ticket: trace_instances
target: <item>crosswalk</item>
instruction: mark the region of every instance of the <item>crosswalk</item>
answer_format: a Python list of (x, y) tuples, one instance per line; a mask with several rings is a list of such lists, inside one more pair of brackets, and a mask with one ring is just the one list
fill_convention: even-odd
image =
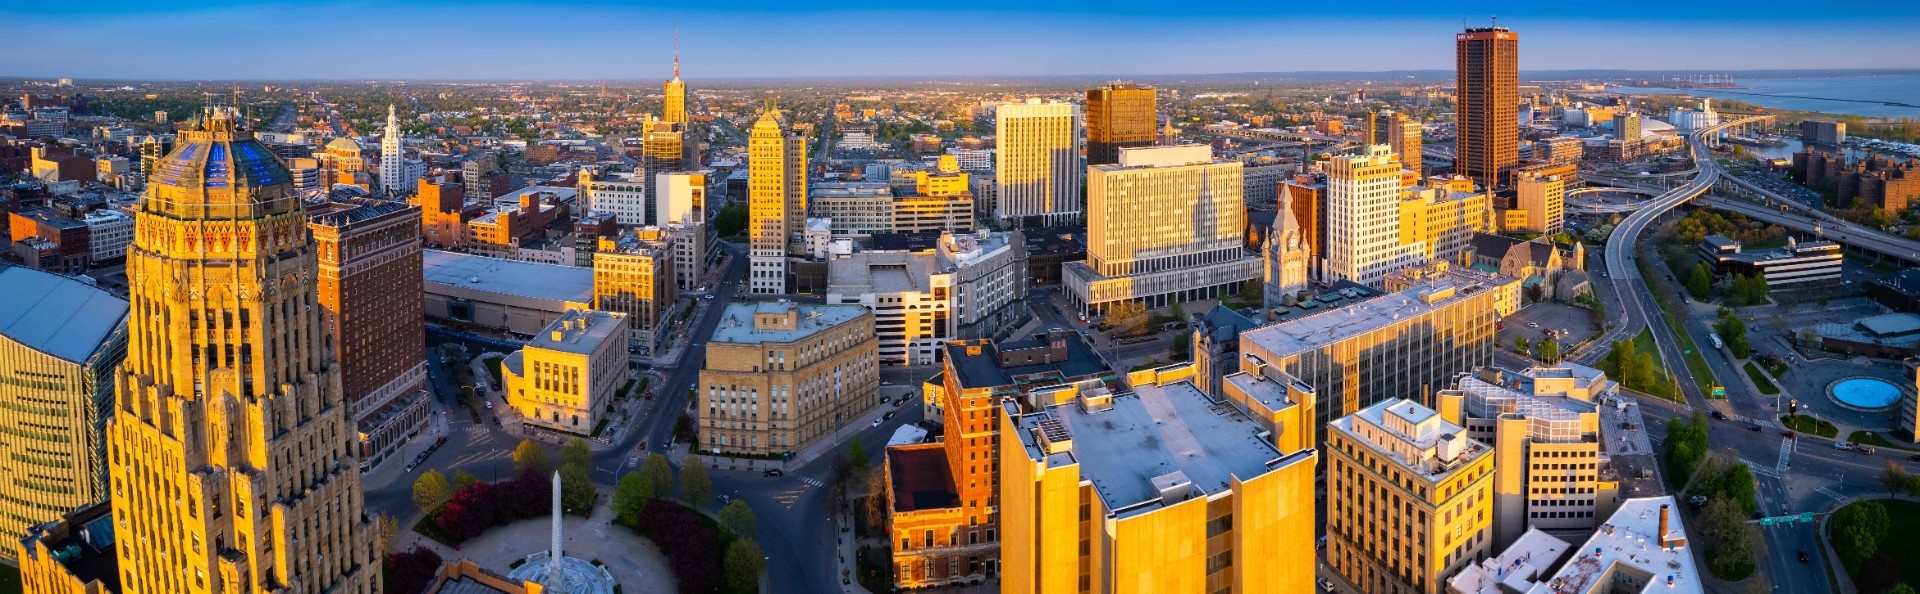
[(824, 483), (811, 477), (802, 476), (796, 478), (801, 482), (805, 483), (814, 487), (825, 487)]
[(1797, 440), (1793, 438), (1787, 438), (1783, 437), (1778, 458), (1775, 468), (1776, 474), (1784, 474), (1790, 464), (1792, 453)]
[(1846, 498), (1836, 492), (1835, 492), (1824, 486), (1823, 486), (1816, 489), (1817, 492), (1837, 500), (1842, 500)]
[(803, 485), (798, 487), (774, 494), (771, 498), (786, 508), (791, 509), (800, 497), (811, 487)]
[(1767, 467), (1757, 464), (1749, 463), (1748, 465), (1750, 470), (1753, 474), (1770, 478), (1779, 478), (1781, 475), (1781, 471), (1774, 467)]

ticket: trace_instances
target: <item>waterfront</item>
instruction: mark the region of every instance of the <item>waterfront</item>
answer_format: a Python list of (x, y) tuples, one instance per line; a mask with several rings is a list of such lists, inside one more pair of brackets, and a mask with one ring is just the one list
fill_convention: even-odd
[[(1740, 101), (1771, 109), (1823, 112), (1881, 118), (1920, 117), (1920, 74), (1838, 76), (1737, 80), (1742, 89), (1685, 89), (1618, 87), (1614, 91), (1628, 94), (1682, 94)], [(1895, 106), (1876, 102), (1904, 103), (1913, 106)]]

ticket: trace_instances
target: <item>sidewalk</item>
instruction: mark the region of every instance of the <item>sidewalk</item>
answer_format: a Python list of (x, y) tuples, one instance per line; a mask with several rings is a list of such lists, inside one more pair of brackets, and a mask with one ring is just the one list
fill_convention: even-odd
[(846, 578), (841, 590), (847, 594), (871, 594), (857, 579), (858, 565), (857, 554), (859, 543), (851, 529), (854, 519), (851, 513), (843, 511), (835, 511), (835, 525), (844, 529), (836, 535), (836, 554), (838, 561), (836, 579)]

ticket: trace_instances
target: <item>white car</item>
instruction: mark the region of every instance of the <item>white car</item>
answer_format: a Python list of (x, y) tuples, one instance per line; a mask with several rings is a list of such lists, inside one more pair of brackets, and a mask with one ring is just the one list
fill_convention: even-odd
[(876, 418), (871, 422), (870, 427), (879, 427), (884, 420), (880, 418)]
[(1317, 579), (1317, 582), (1322, 591), (1330, 593), (1335, 591), (1335, 585), (1331, 581), (1323, 577)]

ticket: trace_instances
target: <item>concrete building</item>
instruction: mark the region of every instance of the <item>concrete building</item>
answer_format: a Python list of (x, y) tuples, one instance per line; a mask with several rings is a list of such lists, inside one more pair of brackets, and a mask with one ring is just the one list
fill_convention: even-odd
[(1719, 123), (1720, 117), (1711, 104), (1712, 98), (1702, 98), (1700, 109), (1677, 106), (1669, 110), (1669, 123), (1683, 134), (1712, 127)]
[(779, 294), (787, 292), (789, 286), (787, 257), (804, 253), (803, 235), (807, 213), (807, 152), (805, 136), (789, 131), (781, 122), (779, 113), (769, 107), (755, 123), (750, 134), (748, 155), (750, 159), (749, 208), (750, 261), (748, 287), (752, 294)]
[(672, 235), (657, 227), (641, 227), (601, 240), (592, 258), (595, 309), (625, 313), (628, 333), (625, 347), (629, 353), (653, 353), (662, 340), (679, 293), (674, 284), (675, 252)]
[(9, 438), (0, 442), (0, 450), (10, 462), (4, 471), (9, 479), (0, 484), (0, 534), (14, 540), (28, 535), (28, 527), (60, 518), (63, 513), (107, 499), (107, 457), (102, 427), (112, 412), (115, 371), (125, 357), (128, 302), (86, 283), (71, 278), (24, 267), (0, 267), (0, 375), (0, 400), (8, 403), (4, 428)]
[(1486, 559), (1493, 549), (1494, 453), (1489, 446), (1469, 438), (1464, 428), (1448, 421), (1432, 409), (1403, 398), (1379, 402), (1327, 424), (1327, 544), (1324, 556), (1332, 570), (1365, 592), (1377, 594), (1439, 594), (1445, 591), (1445, 579)]
[(1116, 302), (1139, 301), (1151, 309), (1182, 301), (1213, 298), (1238, 293), (1243, 283), (1260, 278), (1261, 260), (1241, 247), (1247, 217), (1242, 196), (1242, 162), (1215, 160), (1208, 145), (1121, 149), (1118, 164), (1089, 167), (1088, 259), (1083, 263), (1067, 263), (1062, 273), (1068, 299), (1083, 311), (1103, 311)]
[(422, 273), (424, 280), (424, 314), (427, 319), (466, 324), (491, 330), (503, 330), (522, 336), (533, 336), (570, 309), (589, 309), (593, 305), (594, 275), (592, 268), (524, 262), (434, 250), (422, 250)]
[(1564, 200), (1565, 196), (1565, 180), (1558, 176), (1520, 175), (1516, 182), (1518, 195), (1516, 205), (1525, 212), (1525, 230), (1550, 235), (1565, 232)]
[[(1466, 428), (1468, 436), (1494, 449), (1493, 547), (1501, 550), (1514, 543), (1531, 527), (1570, 540), (1584, 539), (1620, 502), (1619, 483), (1605, 449), (1599, 411), (1604, 399), (1617, 395), (1617, 386), (1596, 369), (1571, 364), (1555, 368), (1539, 368), (1513, 373), (1487, 368), (1460, 377), (1453, 388), (1438, 392), (1435, 401), (1444, 420)], [(1537, 388), (1551, 389), (1553, 380), (1585, 383), (1586, 388), (1572, 393), (1537, 393)]]
[(1428, 187), (1416, 186), (1402, 191), (1402, 198), (1399, 202), (1399, 228), (1401, 245), (1423, 247), (1423, 260), (1456, 261), (1470, 246), (1474, 233), (1495, 231), (1490, 195), (1483, 193), (1453, 191), (1445, 187)]
[(397, 119), (395, 106), (390, 103), (388, 116), (381, 140), (380, 169), (380, 185), (386, 196), (393, 196), (412, 191), (417, 184), (414, 180), (418, 177), (408, 178), (403, 145), (404, 141)]
[(1326, 264), (1323, 281), (1344, 280), (1377, 287), (1389, 272), (1417, 265), (1424, 261), (1428, 249), (1424, 244), (1402, 244), (1399, 209), (1402, 167), (1389, 146), (1371, 145), (1362, 153), (1335, 156), (1328, 164), (1325, 230), (1327, 237)]
[(1389, 110), (1370, 113), (1364, 133), (1363, 142), (1370, 145), (1381, 144), (1389, 146), (1399, 157), (1404, 170), (1411, 172), (1415, 179), (1424, 177), (1422, 145), (1423, 135), (1422, 122), (1407, 115)]
[(677, 46), (677, 29), (675, 39), (675, 52), (673, 72), (673, 77), (663, 82), (663, 114), (662, 119), (669, 122), (690, 123), (689, 113), (686, 106), (686, 83), (681, 80)]
[(1743, 251), (1740, 243), (1721, 235), (1710, 235), (1705, 238), (1698, 248), (1702, 259), (1712, 267), (1716, 278), (1732, 275), (1763, 276), (1769, 290), (1781, 290), (1831, 286), (1842, 278), (1844, 251), (1842, 244), (1825, 240), (1801, 242), (1789, 237), (1786, 247), (1749, 251)]
[(628, 319), (624, 313), (579, 309), (567, 311), (520, 349), (501, 361), (501, 376), (506, 404), (517, 412), (528, 425), (577, 436), (597, 436), (616, 391), (628, 381), (625, 341)]
[(1552, 166), (1577, 165), (1583, 158), (1585, 147), (1585, 138), (1570, 136), (1556, 136), (1533, 141), (1532, 146), (1532, 159)]
[(934, 251), (870, 251), (835, 257), (828, 262), (827, 304), (862, 304), (873, 311), (880, 363), (890, 365), (926, 365), (935, 363), (942, 346), (950, 340), (986, 338), (1025, 319), (1017, 303), (1026, 297), (1026, 246), (1019, 232), (991, 234), (983, 232), (970, 235), (942, 234)]
[(1004, 219), (1033, 219), (1044, 226), (1078, 221), (1084, 216), (1081, 195), (1080, 113), (1075, 103), (1043, 102), (1035, 97), (1023, 102), (1000, 105), (996, 110), (995, 189), (995, 216)]
[(1519, 118), (1518, 35), (1506, 27), (1467, 28), (1456, 36), (1457, 108), (1456, 171), (1489, 188), (1509, 183), (1512, 170), (1518, 167)]
[(430, 399), (424, 345), (422, 252), (419, 238), (421, 209), (406, 203), (367, 198), (324, 201), (308, 207), (308, 226), (319, 254), (318, 292), (326, 332), (331, 338), (334, 357), (341, 371), (342, 385), (358, 430), (359, 456), (369, 467), (383, 460), (426, 424)]
[(729, 303), (708, 344), (697, 390), (695, 410), (699, 432), (698, 451), (722, 454), (775, 455), (796, 452), (830, 436), (879, 402), (878, 356), (873, 314), (861, 306), (801, 304), (783, 301)]
[(534, 186), (503, 198), (486, 213), (467, 221), (467, 229), (470, 240), (468, 247), (474, 253), (491, 257), (514, 259), (521, 249), (544, 237), (549, 226), (570, 219), (567, 211), (577, 192), (573, 188)]
[(322, 153), (318, 154), (323, 175), (323, 188), (341, 184), (353, 185), (370, 190), (366, 173), (366, 163), (362, 147), (351, 138), (342, 136), (328, 142)]
[(1124, 148), (1143, 147), (1156, 145), (1158, 124), (1155, 90), (1152, 86), (1115, 82), (1086, 92), (1086, 110), (1087, 166), (1118, 164), (1120, 150)]
[(637, 226), (656, 224), (654, 206), (646, 176), (635, 172), (608, 172), (596, 174), (591, 170), (582, 168), (577, 181), (580, 205), (585, 211), (607, 213), (613, 216), (620, 225)]
[[(1492, 594), (1548, 592), (1559, 594), (1653, 593), (1698, 594), (1706, 591), (1675, 499), (1673, 496), (1633, 498), (1622, 503), (1581, 546), (1574, 547), (1542, 531), (1530, 531), (1512, 546), (1477, 565), (1465, 568), (1448, 581), (1448, 594)], [(1557, 564), (1559, 569), (1546, 572)]]
[(1846, 123), (1828, 118), (1811, 118), (1803, 120), (1800, 124), (1800, 136), (1803, 142), (1810, 143), (1837, 146), (1844, 142), (1847, 138)]
[(19, 565), (19, 577), (23, 591), (38, 594), (116, 594), (121, 591), (118, 559), (115, 550), (118, 543), (113, 526), (112, 507), (103, 502), (71, 510), (30, 528), (24, 538), (17, 540), (13, 554)]
[[(1002, 586), (1005, 591), (1045, 593), (1108, 592), (1307, 592), (1314, 588), (1316, 556), (1304, 554), (1315, 534), (1314, 503), (1316, 449), (1300, 432), (1278, 431), (1240, 410), (1222, 412), (1224, 401), (1210, 397), (1185, 380), (1193, 375), (1191, 364), (1130, 373), (1131, 392), (1115, 394), (1103, 387), (1035, 394), (1034, 403), (1003, 402), (997, 416), (1006, 447), (999, 447)], [(1281, 400), (1279, 427), (1298, 426), (1304, 404)], [(901, 545), (917, 545), (909, 536)]]
[(688, 291), (698, 290), (705, 276), (709, 239), (707, 235), (708, 189), (711, 171), (703, 171), (662, 173), (655, 178), (655, 218), (673, 240), (674, 256), (674, 284), (678, 289)]
[[(348, 402), (318, 304), (319, 263), (302, 204), (278, 158), (256, 140), (234, 108), (211, 108), (181, 133), (174, 151), (158, 163), (136, 217), (139, 233), (128, 256), (131, 302), (127, 358), (117, 373), (114, 413), (106, 425), (114, 532), (135, 546), (115, 546), (123, 594), (229, 590), (262, 591), (285, 590), (371, 594), (379, 589), (381, 569), (374, 519), (365, 510)], [(210, 235), (197, 232), (218, 225), (230, 232)]]
[(117, 209), (106, 208), (89, 212), (81, 219), (88, 230), (88, 242), (91, 253), (91, 261), (96, 264), (125, 257), (127, 250), (133, 239), (134, 218)]

